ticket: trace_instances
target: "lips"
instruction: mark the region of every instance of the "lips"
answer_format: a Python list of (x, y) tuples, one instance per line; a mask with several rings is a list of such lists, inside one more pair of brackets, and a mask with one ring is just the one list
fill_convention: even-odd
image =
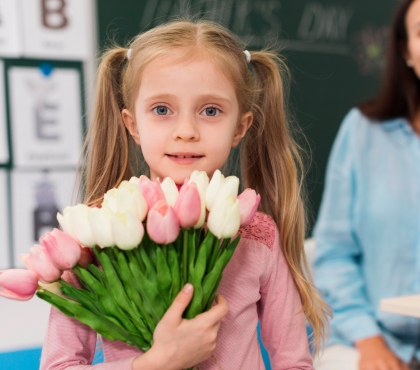
[(167, 154), (167, 156), (181, 159), (190, 158), (201, 158), (204, 156), (197, 154), (179, 154), (175, 153), (177, 154)]
[(169, 160), (179, 165), (190, 165), (195, 163), (205, 156), (196, 153), (186, 152), (179, 152), (177, 153), (166, 154)]

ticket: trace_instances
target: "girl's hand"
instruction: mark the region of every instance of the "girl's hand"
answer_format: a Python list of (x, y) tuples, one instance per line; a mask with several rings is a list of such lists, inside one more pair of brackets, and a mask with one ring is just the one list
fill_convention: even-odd
[(199, 315), (191, 320), (182, 319), (182, 315), (192, 298), (193, 292), (193, 288), (191, 284), (187, 284), (175, 299), (156, 328), (154, 334), (154, 344), (149, 351), (133, 360), (132, 370), (156, 369), (165, 370), (177, 370), (189, 368), (209, 358), (216, 347), (216, 341), (221, 319), (227, 315), (229, 309), (227, 302), (221, 295), (217, 295), (216, 300), (216, 304), (208, 311)]
[(408, 365), (398, 358), (387, 346), (384, 340), (381, 336), (377, 336), (361, 340), (355, 343), (356, 347), (359, 351), (360, 355), (359, 366), (359, 370), (409, 370)]

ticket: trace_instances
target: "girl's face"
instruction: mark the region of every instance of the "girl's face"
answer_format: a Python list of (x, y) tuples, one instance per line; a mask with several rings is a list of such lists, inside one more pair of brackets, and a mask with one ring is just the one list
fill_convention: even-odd
[(406, 16), (406, 27), (408, 39), (407, 46), (406, 59), (408, 63), (412, 65), (413, 68), (416, 75), (420, 78), (420, 0), (415, 0), (412, 4), (409, 9)]
[(202, 58), (176, 63), (176, 54), (172, 57), (160, 57), (147, 65), (143, 72), (134, 112), (124, 109), (122, 113), (125, 124), (137, 144), (141, 146), (144, 157), (150, 168), (151, 179), (170, 177), (178, 184), (182, 184), (185, 178), (190, 176), (194, 170), (205, 171), (211, 177), (216, 169), (220, 169), (226, 162), (232, 147), (237, 146), (252, 122), (252, 113), (248, 112), (239, 116), (239, 106), (234, 88), (229, 78), (213, 63), (208, 59)]

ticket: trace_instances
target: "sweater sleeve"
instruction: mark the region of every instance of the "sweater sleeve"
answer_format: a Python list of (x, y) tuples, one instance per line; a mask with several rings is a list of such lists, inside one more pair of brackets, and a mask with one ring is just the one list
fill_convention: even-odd
[[(40, 370), (59, 370), (63, 369), (82, 370), (88, 369), (107, 370), (117, 369), (124, 370), (131, 370), (132, 363), (135, 357), (128, 358), (117, 361), (91, 366), (95, 354), (97, 334), (94, 330), (74, 319), (65, 315), (55, 308), (51, 308), (48, 327), (42, 351)], [(75, 276), (67, 272), (62, 278), (75, 286), (80, 286)]]
[(276, 228), (275, 239), (272, 249), (266, 249), (267, 259), (266, 281), (262, 283), (261, 292), (261, 298), (258, 304), (258, 310), (261, 327), (261, 333), (263, 342), (269, 354), (271, 363), (272, 370), (313, 370), (312, 361), (309, 349), (308, 337), (299, 294), (283, 254), (279, 245), (279, 235)]
[(358, 110), (354, 109), (347, 116), (343, 122), (333, 146), (327, 167), (326, 182), (319, 215), (314, 231), (316, 242), (314, 268), (316, 285), (320, 290), (325, 301), (332, 307), (334, 314), (331, 324), (335, 331), (350, 344), (362, 339), (381, 334), (381, 330), (374, 317), (374, 308), (368, 298), (366, 291), (365, 281), (361, 267), (362, 251), (354, 230), (353, 217), (353, 208), (356, 201), (356, 193), (357, 178), (355, 174), (355, 164), (354, 153), (358, 150), (356, 143), (363, 139), (364, 135), (360, 128), (364, 118)]

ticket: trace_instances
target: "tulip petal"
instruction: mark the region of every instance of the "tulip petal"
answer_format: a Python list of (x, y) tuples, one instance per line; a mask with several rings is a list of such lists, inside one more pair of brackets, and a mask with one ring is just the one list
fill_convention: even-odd
[(35, 273), (29, 270), (19, 269), (13, 269), (0, 272), (0, 295), (10, 299), (21, 300), (27, 300), (31, 298), (35, 293), (38, 287), (38, 278)]
[(205, 198), (206, 200), (206, 208), (210, 211), (215, 203), (218, 192), (224, 181), (224, 177), (221, 173), (220, 170), (216, 170), (213, 175), (210, 181), (207, 189)]
[(65, 270), (70, 269), (75, 266), (78, 262), (80, 258), (81, 254), (81, 248), (73, 238), (67, 234), (58, 229), (53, 229), (53, 233), (47, 233), (42, 237), (40, 239), (41, 244), (45, 247), (51, 260), (56, 267), (61, 270)]
[(115, 243), (111, 229), (111, 222), (112, 212), (107, 208), (95, 208), (97, 207), (91, 209), (89, 216), (90, 225), (94, 239), (96, 244), (103, 248), (106, 247), (111, 247), (115, 245)]
[(38, 245), (34, 245), (30, 250), (29, 258), (30, 262), (30, 270), (34, 272), (43, 283), (51, 283), (56, 281), (62, 276), (62, 271), (56, 267), (50, 258), (45, 247)]
[(161, 184), (161, 188), (164, 194), (166, 201), (169, 206), (174, 207), (174, 206), (179, 195), (179, 192), (177, 187), (173, 179), (169, 177), (166, 177)]
[(194, 183), (196, 184), (200, 196), (201, 204), (201, 210), (200, 217), (198, 221), (194, 226), (194, 228), (201, 228), (205, 222), (206, 212), (206, 194), (209, 184), (209, 179), (207, 173), (204, 171), (200, 171), (194, 170), (190, 177), (189, 184)]
[[(59, 213), (57, 213), (57, 219), (61, 227), (64, 232), (70, 235), (74, 235), (72, 233), (71, 227), (70, 227), (68, 219), (67, 219), (62, 215)], [(68, 208), (67, 206), (66, 208)], [(64, 211), (63, 212), (64, 214)]]
[(153, 181), (146, 177), (142, 175), (139, 179), (139, 187), (147, 203), (149, 211), (154, 205), (154, 204), (160, 200), (165, 200), (165, 196), (161, 188), (160, 184), (157, 180)]
[(256, 194), (255, 190), (251, 189), (245, 189), (238, 197), (241, 222), (241, 227), (246, 227), (252, 220), (258, 208), (261, 199), (260, 195)]
[(128, 211), (137, 217), (141, 221), (143, 221), (147, 215), (148, 207), (147, 203), (143, 195), (138, 186), (134, 184), (127, 181), (123, 181), (119, 186), (116, 193), (117, 212), (124, 212)]
[(89, 221), (89, 215), (91, 211), (91, 208), (83, 204), (79, 204), (72, 207), (69, 217), (72, 233), (73, 231), (73, 237), (82, 245), (86, 247), (95, 247), (95, 240), (93, 236)]
[(234, 204), (229, 207), (228, 208), (225, 218), (225, 222), (223, 226), (222, 238), (230, 238), (234, 236), (238, 232), (240, 225), (239, 202), (237, 199)]
[(11, 291), (4, 289), (0, 289), (0, 296), (2, 296), (9, 299), (20, 301), (25, 301), (30, 300), (33, 296), (35, 294), (24, 295), (20, 295)]
[(189, 228), (195, 226), (199, 221), (201, 216), (202, 204), (199, 192), (195, 183), (188, 184), (186, 183), (180, 188), (179, 196), (175, 205), (174, 208), (182, 228)]
[(115, 243), (117, 247), (123, 250), (128, 250), (136, 248), (140, 243), (143, 237), (144, 233), (144, 228), (141, 222), (133, 215), (129, 211), (124, 213), (117, 213), (111, 216), (111, 229)]
[(166, 244), (171, 243), (176, 240), (179, 233), (179, 227), (180, 227), (177, 215), (173, 208), (168, 206), (165, 201), (161, 200), (162, 201), (157, 202), (153, 208), (149, 212), (146, 225), (147, 229), (149, 235), (152, 240), (159, 244)]

